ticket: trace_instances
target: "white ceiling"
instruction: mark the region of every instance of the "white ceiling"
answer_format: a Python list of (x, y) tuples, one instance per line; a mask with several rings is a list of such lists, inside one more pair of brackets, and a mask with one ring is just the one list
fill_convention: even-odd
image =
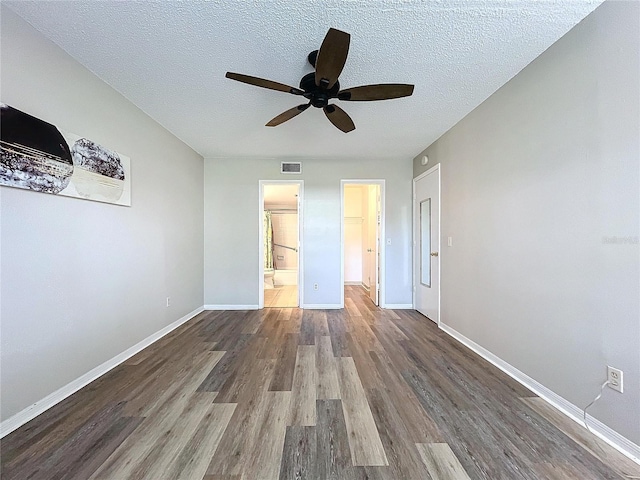
[[(412, 158), (488, 97), (600, 4), (601, 0), (270, 0), (162, 1), (85, 1), (56, 2), (35, 1), (3, 2), (163, 126), (205, 157), (263, 157), (300, 158), (334, 156), (348, 158)], [(300, 103), (301, 98), (225, 79), (226, 70), (257, 76), (296, 86), (303, 75), (312, 71), (305, 57), (320, 46), (329, 26), (351, 33), (350, 53), (340, 79), (341, 88), (373, 83), (411, 83), (416, 85), (413, 97), (375, 102), (339, 102), (355, 121), (356, 130), (346, 135), (331, 125), (320, 110), (313, 108), (275, 128), (264, 127), (268, 119)]]
[(299, 185), (297, 184), (270, 184), (264, 185), (263, 196), (263, 203), (269, 208), (287, 208), (291, 209), (293, 208), (297, 209), (297, 201)]

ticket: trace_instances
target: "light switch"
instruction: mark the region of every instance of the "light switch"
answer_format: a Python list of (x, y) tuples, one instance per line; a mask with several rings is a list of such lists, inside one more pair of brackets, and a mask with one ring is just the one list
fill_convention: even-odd
[(447, 243), (448, 247), (452, 247), (452, 237), (450, 236), (448, 237), (447, 238)]

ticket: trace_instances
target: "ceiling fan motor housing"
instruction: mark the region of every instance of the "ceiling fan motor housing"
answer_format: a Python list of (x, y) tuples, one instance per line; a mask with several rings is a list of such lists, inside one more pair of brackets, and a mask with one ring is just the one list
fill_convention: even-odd
[(318, 50), (313, 50), (315, 51), (310, 52), (307, 58), (312, 67), (315, 69), (316, 65), (317, 56), (318, 54)]
[(330, 89), (325, 88), (321, 85), (317, 86), (315, 82), (315, 72), (311, 72), (303, 77), (300, 82), (300, 89), (305, 90), (303, 96), (308, 99), (314, 107), (321, 108), (327, 106), (330, 99), (332, 98), (336, 98), (340, 88), (338, 80)]

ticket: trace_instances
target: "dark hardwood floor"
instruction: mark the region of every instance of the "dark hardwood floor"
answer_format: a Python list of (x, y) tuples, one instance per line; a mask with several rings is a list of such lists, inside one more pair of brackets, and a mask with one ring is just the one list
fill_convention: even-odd
[[(378, 309), (361, 288), (346, 286), (345, 309), (326, 311), (274, 308), (257, 311), (205, 311), (164, 338), (1, 440), (1, 479), (139, 479), (248, 480), (331, 479), (340, 480), (463, 479), (623, 479), (622, 473), (638, 475), (639, 467), (548, 406), (529, 391), (439, 330), (435, 324), (413, 311)], [(613, 459), (621, 467), (615, 472), (600, 459)]]

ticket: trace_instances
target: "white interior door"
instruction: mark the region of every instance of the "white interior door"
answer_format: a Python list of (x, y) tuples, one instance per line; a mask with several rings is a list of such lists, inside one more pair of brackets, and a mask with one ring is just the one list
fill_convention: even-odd
[(440, 290), (440, 260), (439, 256), (440, 248), (440, 170), (437, 166), (414, 180), (414, 301), (415, 309), (433, 321), (439, 324)]
[(380, 217), (381, 215), (379, 187), (376, 185), (370, 185), (368, 188), (369, 212), (369, 239), (370, 251), (369, 255), (370, 287), (369, 294), (371, 299), (377, 307), (379, 303), (379, 267), (380, 263), (379, 259), (380, 247)]

